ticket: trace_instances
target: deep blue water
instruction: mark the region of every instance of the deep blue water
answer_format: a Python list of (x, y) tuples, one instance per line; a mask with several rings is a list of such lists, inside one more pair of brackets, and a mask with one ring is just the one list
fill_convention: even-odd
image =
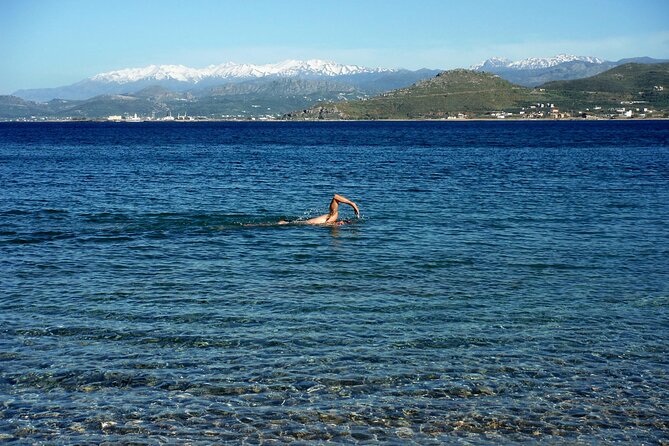
[[(0, 440), (13, 444), (95, 444), (99, 443), (174, 444), (321, 442), (417, 443), (666, 444), (669, 440), (669, 122), (290, 123), (0, 124)], [(302, 219), (324, 213), (334, 192), (358, 202), (363, 218), (340, 228), (274, 224), (281, 219)], [(344, 218), (354, 214), (344, 205)]]

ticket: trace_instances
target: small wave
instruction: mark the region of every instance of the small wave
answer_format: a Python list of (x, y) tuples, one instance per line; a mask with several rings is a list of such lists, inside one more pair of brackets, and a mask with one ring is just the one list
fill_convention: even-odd
[(527, 268), (541, 270), (551, 269), (560, 270), (583, 270), (598, 269), (598, 266), (584, 265), (571, 264), (561, 263), (550, 263), (539, 262), (535, 263), (522, 263), (512, 264), (511, 266), (525, 267)]
[(10, 209), (12, 210), (0, 211), (0, 215), (3, 216), (8, 215), (6, 216), (17, 215), (31, 215), (33, 211), (29, 211), (14, 209)]
[(80, 240), (85, 243), (112, 243), (125, 241), (129, 241), (133, 240), (133, 237), (127, 236), (93, 236), (89, 237), (81, 237)]
[(433, 192), (432, 190), (419, 188), (408, 188), (404, 190), (404, 192), (419, 193), (429, 193)]
[(475, 264), (474, 260), (470, 259), (445, 259), (441, 260), (435, 260), (423, 263), (418, 265), (419, 268), (428, 270), (446, 268), (458, 266), (470, 266)]
[(177, 231), (200, 230), (240, 227), (250, 225), (266, 225), (277, 224), (282, 220), (287, 220), (291, 218), (284, 215), (265, 215), (202, 213), (176, 213), (166, 212), (150, 213), (134, 215), (122, 213), (112, 213), (105, 212), (94, 214), (81, 214), (85, 221), (93, 224), (114, 225), (118, 230), (138, 233), (154, 231)]
[(1, 232), (0, 236), (5, 236), (14, 237), (4, 240), (0, 240), (0, 244), (34, 244), (47, 242), (67, 239), (76, 237), (75, 235), (68, 232), (52, 231), (39, 231), (31, 233), (18, 233), (14, 231), (8, 231), (6, 232)]
[(46, 208), (42, 209), (30, 210), (16, 209), (12, 209), (0, 211), (0, 216), (21, 216), (52, 217), (60, 217), (69, 214), (69, 211), (63, 209)]
[(131, 217), (127, 216), (128, 215), (122, 213), (118, 213), (102, 212), (103, 213), (88, 214), (90, 213), (80, 214), (80, 216), (86, 221), (96, 223), (110, 223), (123, 222), (132, 221)]

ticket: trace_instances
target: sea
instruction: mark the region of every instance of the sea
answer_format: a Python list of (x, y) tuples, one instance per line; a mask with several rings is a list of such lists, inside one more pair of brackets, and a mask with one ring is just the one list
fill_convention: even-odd
[[(380, 122), (0, 123), (0, 442), (11, 445), (132, 444), (136, 445), (281, 444), (656, 444), (669, 445), (669, 121)], [(326, 212), (334, 194), (341, 194), (360, 206), (360, 219), (343, 203), (340, 209), (341, 226), (312, 226), (301, 222)]]

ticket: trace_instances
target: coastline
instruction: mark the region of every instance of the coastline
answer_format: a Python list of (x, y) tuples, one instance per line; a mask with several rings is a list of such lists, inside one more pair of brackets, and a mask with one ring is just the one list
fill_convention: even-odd
[(572, 122), (576, 121), (589, 122), (600, 122), (613, 121), (617, 122), (638, 121), (669, 121), (669, 117), (635, 118), (586, 118), (568, 117), (570, 118), (548, 119), (516, 118), (463, 118), (441, 119), (401, 119), (397, 118), (387, 119), (304, 119), (300, 120), (282, 119), (206, 119), (179, 121), (146, 120), (126, 122), (127, 121), (110, 121), (106, 119), (64, 119), (4, 120), (0, 119), (0, 123), (99, 123), (122, 124), (136, 124), (140, 123), (163, 124), (224, 123), (312, 123), (355, 122)]

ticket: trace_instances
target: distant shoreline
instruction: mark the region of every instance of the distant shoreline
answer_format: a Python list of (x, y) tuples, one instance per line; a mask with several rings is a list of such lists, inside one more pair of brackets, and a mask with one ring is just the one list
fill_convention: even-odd
[(546, 119), (506, 118), (502, 119), (498, 118), (430, 119), (362, 119), (312, 120), (256, 119), (214, 119), (183, 121), (168, 121), (150, 120), (135, 122), (112, 121), (101, 119), (63, 120), (48, 119), (42, 120), (0, 120), (0, 123), (22, 123), (26, 124), (35, 123), (81, 123), (138, 124), (185, 124), (208, 123), (307, 123), (366, 122), (472, 122), (590, 122), (608, 122), (651, 121), (669, 121), (669, 117), (637, 118), (582, 118), (570, 117), (572, 118)]

